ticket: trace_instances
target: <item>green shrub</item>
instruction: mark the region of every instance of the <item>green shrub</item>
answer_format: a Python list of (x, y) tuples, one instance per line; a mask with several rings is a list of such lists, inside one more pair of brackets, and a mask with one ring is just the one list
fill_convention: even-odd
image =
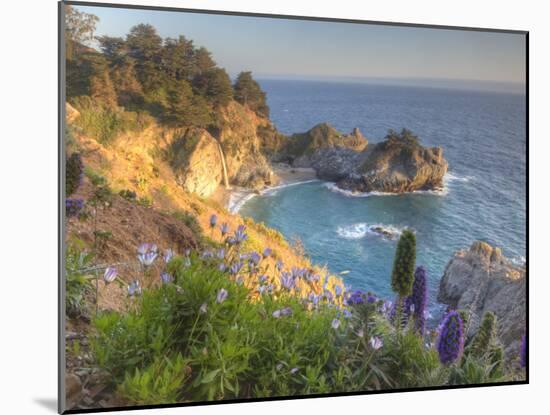
[(167, 403), (168, 402), (177, 402), (182, 394), (182, 386), (188, 374), (186, 370), (187, 365), (180, 353), (174, 357), (156, 357), (150, 366), (142, 370), (136, 368), (133, 374), (127, 373), (123, 382), (118, 391), (123, 399), (125, 399), (131, 403), (137, 405), (149, 404), (150, 405)]
[(137, 198), (137, 196), (136, 192), (126, 189), (119, 191), (119, 195), (125, 199), (129, 201), (135, 202)]
[(83, 244), (79, 242), (75, 242), (67, 246), (65, 258), (65, 272), (66, 284), (65, 288), (66, 298), (66, 314), (71, 317), (75, 317), (88, 314), (89, 310), (89, 298), (93, 291), (93, 281), (95, 277), (87, 270), (92, 266), (93, 255), (83, 250)]
[(141, 131), (151, 124), (153, 118), (145, 113), (130, 112), (104, 105), (88, 96), (81, 96), (73, 99), (73, 104), (80, 114), (75, 120), (75, 125), (81, 129), (85, 134), (94, 138), (99, 142), (103, 144), (109, 144), (118, 135), (125, 132), (134, 131), (134, 132)]
[(66, 165), (66, 196), (69, 196), (76, 192), (81, 183), (84, 174), (83, 169), (83, 165), (81, 157), (79, 153), (73, 153), (67, 158)]
[(84, 172), (86, 176), (94, 186), (99, 186), (107, 184), (107, 179), (89, 167), (85, 167)]

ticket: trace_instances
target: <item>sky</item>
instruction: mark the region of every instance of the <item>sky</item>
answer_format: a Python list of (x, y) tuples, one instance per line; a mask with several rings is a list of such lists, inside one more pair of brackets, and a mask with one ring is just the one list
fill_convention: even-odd
[(212, 52), (214, 60), (233, 77), (241, 71), (250, 69), (257, 78), (325, 79), (381, 82), (396, 83), (400, 80), (412, 84), (442, 86), (489, 85), (495, 88), (521, 87), (525, 82), (525, 35), (517, 34), (363, 24), (203, 14), (181, 12), (78, 6), (79, 10), (97, 15), (100, 19), (96, 29), (96, 35), (125, 36), (133, 25), (146, 22), (154, 26), (162, 37), (177, 37), (182, 34), (199, 46), (203, 46)]

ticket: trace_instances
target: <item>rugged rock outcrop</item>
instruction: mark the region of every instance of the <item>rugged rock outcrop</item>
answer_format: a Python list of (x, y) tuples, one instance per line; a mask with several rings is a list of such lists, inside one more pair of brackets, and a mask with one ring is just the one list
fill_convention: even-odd
[(471, 337), (477, 330), (485, 312), (491, 311), (497, 316), (498, 324), (498, 336), (505, 349), (506, 357), (511, 358), (516, 357), (520, 346), (521, 338), (525, 331), (526, 295), (526, 267), (516, 266), (503, 256), (500, 249), (480, 241), (475, 241), (468, 250), (462, 250), (457, 252), (447, 265), (439, 286), (438, 301), (457, 309), (463, 309), (470, 312), (470, 320), (467, 327), (467, 334)]
[(338, 153), (330, 150), (341, 150), (345, 153), (349, 153), (349, 150), (359, 152), (365, 149), (368, 145), (368, 141), (356, 127), (350, 134), (342, 134), (330, 125), (326, 123), (322, 123), (315, 126), (307, 132), (293, 135), (289, 137), (285, 152), (292, 161), (293, 167), (314, 167), (315, 163), (322, 162), (325, 157), (329, 157)]
[(342, 134), (328, 124), (324, 123), (316, 126), (307, 132), (289, 137), (287, 144), (278, 151), (279, 158), (285, 159), (295, 167), (314, 167), (319, 178), (336, 182), (339, 187), (346, 190), (361, 192), (370, 192), (375, 191), (395, 193), (437, 189), (443, 187), (443, 178), (447, 171), (448, 165), (441, 148), (426, 148), (419, 144), (418, 138), (405, 128), (401, 133), (390, 131), (384, 142), (369, 145), (367, 140), (356, 127), (349, 135)]
[(190, 128), (173, 141), (170, 152), (171, 164), (174, 170), (178, 182), (186, 191), (197, 194), (202, 197), (209, 197), (221, 183), (256, 189), (275, 184), (277, 180), (266, 157), (261, 150), (261, 140), (257, 133), (259, 127), (270, 122), (258, 116), (250, 110), (233, 101), (222, 111), (221, 116), (223, 121), (218, 129), (214, 131), (208, 131), (198, 128)]
[(340, 187), (347, 190), (363, 192), (377, 191), (395, 193), (409, 192), (417, 190), (430, 190), (443, 188), (443, 178), (448, 168), (448, 163), (443, 157), (443, 152), (440, 147), (430, 148), (423, 147), (414, 136), (402, 134), (400, 135), (389, 135), (385, 141), (369, 146), (361, 155), (361, 160), (353, 172), (336, 184)]

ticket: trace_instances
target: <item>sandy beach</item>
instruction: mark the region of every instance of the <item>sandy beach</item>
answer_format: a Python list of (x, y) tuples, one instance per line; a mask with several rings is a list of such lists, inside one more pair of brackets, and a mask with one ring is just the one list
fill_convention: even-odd
[(221, 185), (210, 198), (226, 208), (232, 213), (237, 213), (246, 202), (258, 194), (263, 194), (270, 191), (300, 183), (318, 180), (314, 169), (310, 168), (294, 168), (285, 164), (273, 164), (273, 171), (275, 175), (279, 180), (276, 185), (257, 190), (233, 186), (229, 189)]

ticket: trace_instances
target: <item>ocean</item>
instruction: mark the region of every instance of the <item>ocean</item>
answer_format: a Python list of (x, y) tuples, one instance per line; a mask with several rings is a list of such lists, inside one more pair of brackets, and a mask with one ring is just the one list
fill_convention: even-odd
[[(428, 270), (429, 280), (430, 309), (433, 314), (440, 314), (441, 307), (436, 301), (439, 281), (446, 265), (455, 251), (468, 247), (476, 240), (483, 240), (502, 248), (504, 254), (515, 262), (524, 262), (526, 253), (526, 110), (524, 95), (506, 93), (358, 84), (276, 80), (261, 80), (260, 84), (267, 94), (272, 120), (280, 131), (286, 134), (306, 131), (318, 123), (327, 122), (346, 134), (357, 126), (370, 142), (382, 141), (388, 129), (400, 130), (406, 127), (414, 132), (424, 146), (442, 146), (444, 156), (450, 164), (444, 188), (441, 192), (420, 192), (398, 195), (370, 194), (352, 195), (337, 191), (330, 183), (316, 181), (274, 190), (248, 200), (240, 209), (240, 213), (280, 230), (287, 238), (300, 238), (307, 254), (315, 264), (327, 266), (332, 273), (341, 273), (345, 283), (356, 289), (369, 290), (384, 298), (393, 299), (390, 283), (392, 264), (399, 232), (408, 227), (415, 230), (417, 238), (417, 265), (423, 264)], [(381, 229), (388, 233), (383, 236), (375, 230)]]

